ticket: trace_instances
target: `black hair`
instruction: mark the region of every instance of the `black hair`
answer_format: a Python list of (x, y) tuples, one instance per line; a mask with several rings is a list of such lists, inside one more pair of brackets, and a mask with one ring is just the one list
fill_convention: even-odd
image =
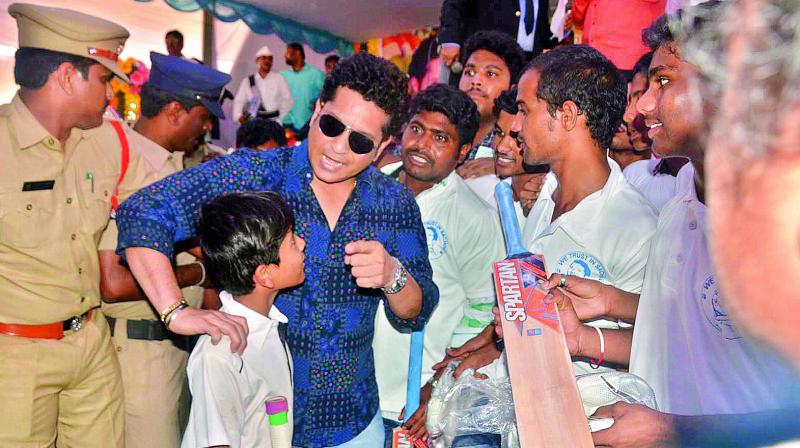
[(235, 296), (250, 294), (255, 287), (253, 276), (259, 265), (280, 264), (279, 249), (287, 233), (294, 228), (294, 215), (288, 204), (276, 193), (268, 191), (231, 193), (219, 196), (203, 206), (198, 225), (198, 234), (204, 262), (209, 277), (216, 288), (224, 290)]
[(51, 74), (56, 71), (61, 64), (70, 62), (81, 75), (84, 80), (88, 79), (90, 66), (99, 63), (95, 60), (75, 55), (43, 49), (28, 47), (18, 48), (15, 54), (15, 63), (14, 70), (15, 82), (22, 87), (33, 89), (38, 89), (44, 86)]
[(620, 124), (627, 104), (627, 84), (619, 70), (608, 59), (595, 49), (585, 45), (570, 45), (552, 50), (537, 57), (529, 64), (529, 68), (541, 71), (536, 97), (548, 103), (548, 111), (553, 117), (566, 101), (573, 101), (577, 106), (580, 113), (586, 115), (586, 124), (592, 137), (603, 150), (610, 146), (614, 133)]
[(165, 35), (165, 39), (170, 36), (175, 37), (182, 45), (184, 42), (184, 37), (182, 33), (180, 31), (176, 30), (170, 30), (172, 31), (168, 31)]
[(421, 111), (442, 113), (456, 128), (458, 136), (458, 146), (471, 143), (480, 125), (480, 119), (476, 104), (472, 101), (468, 95), (455, 87), (444, 84), (434, 84), (425, 89), (411, 100), (409, 118)]
[(326, 57), (324, 62), (326, 65), (330, 62), (328, 61), (333, 61), (334, 63), (338, 63), (340, 59), (339, 55), (333, 54)]
[(287, 45), (287, 47), (297, 51), (299, 52), (303, 60), (306, 58), (304, 49), (303, 45), (297, 42), (292, 42)]
[(271, 140), (276, 142), (280, 148), (287, 145), (284, 128), (280, 124), (273, 120), (261, 118), (255, 118), (247, 121), (238, 128), (236, 135), (236, 148), (244, 147), (251, 148), (255, 148)]
[(322, 103), (330, 101), (334, 98), (339, 87), (346, 87), (358, 93), (366, 100), (374, 103), (388, 115), (389, 119), (383, 130), (383, 140), (397, 133), (406, 119), (406, 113), (408, 109), (408, 77), (393, 63), (385, 59), (362, 52), (343, 59), (335, 65), (330, 75), (326, 78), (319, 98)]
[(516, 115), (518, 113), (518, 109), (516, 101), (517, 93), (517, 87), (515, 86), (510, 89), (502, 92), (494, 101), (494, 115), (497, 117), (501, 111), (505, 112), (512, 115)]
[(670, 23), (675, 17), (668, 15), (663, 15), (654, 20), (654, 22), (642, 31), (642, 42), (653, 51), (664, 45), (669, 45), (675, 43), (675, 37), (672, 32), (670, 25)]
[(476, 32), (465, 41), (462, 53), (462, 63), (465, 65), (472, 53), (478, 50), (484, 50), (494, 54), (503, 59), (510, 72), (511, 85), (515, 84), (518, 80), (525, 63), (525, 56), (523, 51), (515, 40), (507, 34), (497, 31), (490, 31), (486, 30)]
[(652, 61), (653, 56), (654, 52), (650, 51), (639, 58), (635, 64), (633, 70), (633, 75), (641, 74), (647, 77), (649, 73), (649, 67)]
[(156, 116), (168, 105), (173, 102), (178, 102), (185, 110), (190, 110), (194, 107), (199, 106), (204, 106), (201, 102), (194, 100), (183, 98), (154, 86), (149, 83), (145, 83), (142, 87), (141, 92), (141, 112), (143, 117), (152, 118)]

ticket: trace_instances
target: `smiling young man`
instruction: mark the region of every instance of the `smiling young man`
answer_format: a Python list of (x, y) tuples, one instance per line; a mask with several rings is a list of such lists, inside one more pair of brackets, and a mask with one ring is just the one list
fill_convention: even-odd
[[(148, 296), (159, 298), (162, 308), (179, 306), (181, 295), (169, 265), (173, 242), (188, 238), (195, 233), (195, 220), (202, 204), (224, 192), (274, 190), (294, 208), (297, 232), (306, 242), (305, 284), (280, 294), (275, 302), (289, 320), (287, 339), (294, 357), (294, 446), (379, 446), (384, 442), (371, 344), (378, 302), (384, 299), (386, 316), (398, 327), (421, 328), (438, 302), (438, 291), (432, 280), (425, 235), (418, 207), (411, 192), (371, 166), (404, 120), (407, 106), (407, 78), (391, 63), (362, 52), (337, 64), (326, 82), (312, 118), (308, 141), (299, 147), (276, 151), (242, 150), (172, 176), (134, 195), (119, 209), (120, 250), (124, 250), (132, 270)], [(183, 306), (170, 325), (191, 325), (197, 312)]]
[[(444, 357), (446, 348), (459, 345), (481, 331), (493, 320), (491, 309), (495, 302), (491, 263), (504, 258), (503, 240), (496, 212), (491, 211), (465, 184), (455, 171), (461, 151), (469, 147), (479, 124), (477, 108), (467, 95), (455, 88), (444, 84), (436, 84), (426, 89), (412, 100), (410, 116), (401, 138), (403, 161), (384, 168), (415, 194), (427, 235), (428, 255), (433, 271), (433, 279), (440, 292), (440, 301), (426, 328), (422, 368), (425, 381), (433, 375), (432, 365)], [(382, 312), (377, 314), (374, 348), (382, 411), (389, 435), (391, 428), (399, 425), (399, 415), (405, 404), (409, 335), (396, 330)], [(428, 384), (423, 388), (420, 409), (405, 423), (415, 437), (423, 437), (426, 409), (432, 386)], [(453, 446), (474, 446), (478, 441), (460, 439)]]

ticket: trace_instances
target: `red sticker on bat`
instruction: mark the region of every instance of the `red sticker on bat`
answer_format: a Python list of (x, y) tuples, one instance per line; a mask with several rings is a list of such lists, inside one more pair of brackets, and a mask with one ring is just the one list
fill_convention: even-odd
[(520, 259), (509, 259), (494, 263), (494, 276), (498, 302), (501, 308), (501, 317), (507, 321), (513, 322), (521, 335), (535, 336), (541, 333), (541, 328), (534, 328), (532, 323), (528, 321), (529, 317), (558, 331), (558, 318), (554, 303), (545, 303), (544, 300), (549, 292), (541, 286), (546, 280), (546, 274), (541, 256), (533, 255)]

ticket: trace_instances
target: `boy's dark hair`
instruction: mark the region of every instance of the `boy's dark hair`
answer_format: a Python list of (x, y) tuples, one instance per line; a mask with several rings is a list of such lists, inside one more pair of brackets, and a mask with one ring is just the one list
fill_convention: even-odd
[(292, 42), (287, 45), (287, 47), (299, 52), (304, 61), (306, 57), (303, 45), (297, 42)]
[(198, 234), (204, 262), (210, 279), (215, 287), (226, 291), (235, 296), (250, 294), (255, 287), (253, 276), (259, 265), (279, 264), (279, 249), (286, 235), (294, 226), (294, 216), (291, 208), (277, 193), (265, 191), (263, 192), (245, 192), (225, 194), (216, 198), (203, 206), (198, 226)]
[(176, 96), (175, 94), (165, 91), (154, 86), (148, 83), (142, 86), (141, 95), (141, 112), (143, 117), (152, 118), (156, 116), (168, 105), (173, 102), (177, 102), (188, 111), (197, 106), (204, 106), (201, 102)]
[(261, 118), (255, 118), (247, 121), (237, 129), (236, 140), (236, 148), (244, 147), (251, 148), (255, 148), (271, 140), (276, 142), (279, 147), (287, 146), (287, 142), (283, 126), (273, 120)]
[(51, 73), (56, 71), (61, 64), (66, 63), (72, 64), (81, 75), (84, 80), (88, 79), (89, 70), (92, 65), (99, 63), (95, 60), (75, 55), (60, 52), (36, 48), (24, 47), (18, 49), (15, 54), (15, 63), (14, 70), (15, 82), (22, 87), (33, 89), (38, 89), (44, 86)]
[(502, 111), (515, 116), (518, 112), (518, 109), (516, 101), (517, 93), (517, 86), (503, 92), (494, 100), (494, 114), (496, 118), (500, 113)]
[(459, 147), (472, 142), (479, 127), (480, 119), (477, 107), (467, 94), (452, 86), (444, 84), (434, 84), (425, 89), (411, 100), (409, 118), (421, 111), (442, 113), (456, 127)]
[(722, 10), (723, 1), (718, 0), (708, 0), (690, 8), (690, 15), (683, 10), (679, 10), (674, 14), (660, 16), (647, 28), (642, 31), (642, 42), (654, 52), (660, 47), (667, 45), (673, 53), (677, 51), (675, 44), (703, 28), (709, 20), (722, 20), (719, 14)]
[(647, 77), (649, 73), (649, 67), (652, 61), (654, 51), (650, 51), (639, 58), (634, 66), (633, 71), (634, 76), (638, 74), (643, 75)]
[(331, 61), (337, 63), (340, 61), (340, 57), (338, 55), (334, 54), (333, 54), (326, 57), (324, 62), (326, 65)]
[(516, 84), (518, 80), (522, 70), (525, 65), (525, 56), (523, 51), (515, 40), (510, 36), (504, 33), (497, 31), (478, 31), (469, 37), (464, 44), (462, 55), (462, 63), (465, 65), (472, 53), (478, 50), (484, 50), (494, 54), (503, 59), (509, 70), (510, 74), (510, 84)]
[(586, 115), (586, 124), (592, 137), (602, 149), (608, 148), (615, 132), (621, 122), (627, 103), (627, 84), (619, 70), (608, 59), (595, 49), (585, 45), (572, 45), (554, 49), (535, 58), (528, 67), (541, 72), (537, 90), (537, 97), (548, 103), (548, 111), (553, 117), (566, 101), (573, 101), (577, 106), (580, 113)]
[(384, 127), (382, 136), (384, 140), (398, 132), (405, 120), (408, 107), (408, 78), (396, 65), (385, 59), (362, 52), (343, 59), (333, 68), (331, 75), (326, 78), (320, 96), (320, 101), (324, 103), (333, 100), (339, 87), (346, 87), (358, 93), (366, 100), (374, 103), (388, 115), (389, 119)]
[(176, 30), (170, 30), (172, 31), (168, 31), (165, 35), (165, 39), (169, 37), (173, 37), (176, 38), (182, 45), (184, 42), (184, 37), (182, 33), (180, 31)]

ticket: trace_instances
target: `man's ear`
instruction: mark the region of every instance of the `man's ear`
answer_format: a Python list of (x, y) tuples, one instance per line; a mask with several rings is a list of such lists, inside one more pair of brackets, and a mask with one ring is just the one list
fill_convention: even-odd
[(382, 154), (388, 146), (393, 140), (392, 137), (388, 138), (378, 145), (378, 148), (373, 158), (373, 162), (378, 160), (381, 156)]
[(177, 101), (172, 101), (164, 107), (161, 113), (165, 113), (167, 118), (170, 125), (175, 126), (179, 125), (183, 114), (187, 112), (185, 108)]
[(571, 131), (577, 127), (581, 112), (577, 105), (572, 101), (566, 101), (559, 110), (560, 116), (559, 120), (564, 130)]
[(81, 74), (71, 63), (65, 62), (56, 67), (58, 68), (49, 76), (55, 78), (60, 89), (69, 95), (73, 95), (75, 91), (74, 84), (77, 80), (76, 77), (81, 77)]
[(264, 288), (270, 289), (274, 289), (274, 278), (273, 278), (275, 271), (278, 267), (277, 265), (273, 264), (268, 265), (262, 264), (257, 267), (255, 272), (253, 275), (253, 281), (255, 285), (260, 286)]
[(459, 150), (458, 163), (462, 163), (464, 161), (470, 150), (472, 148), (471, 143), (466, 143), (461, 146)]

